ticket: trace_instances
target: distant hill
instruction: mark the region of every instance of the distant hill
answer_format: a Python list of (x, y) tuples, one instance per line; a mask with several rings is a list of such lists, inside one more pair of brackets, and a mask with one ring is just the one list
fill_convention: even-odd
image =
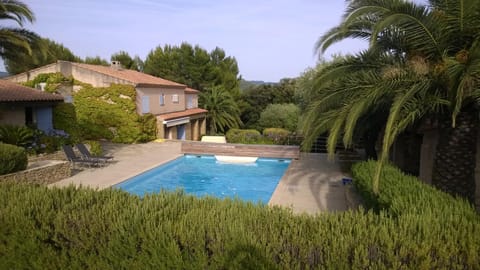
[(243, 80), (243, 78), (240, 82), (240, 89), (243, 90), (247, 89), (248, 88), (253, 86), (266, 85), (266, 84), (273, 85), (278, 84), (278, 82), (268, 82), (257, 80), (247, 81), (249, 80)]

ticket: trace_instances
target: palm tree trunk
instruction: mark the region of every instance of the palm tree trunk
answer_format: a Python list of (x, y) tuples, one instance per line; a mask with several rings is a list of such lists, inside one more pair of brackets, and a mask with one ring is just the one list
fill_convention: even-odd
[(432, 180), (432, 184), (441, 190), (454, 195), (459, 195), (467, 199), (473, 203), (475, 194), (475, 178), (476, 154), (476, 145), (478, 126), (478, 112), (473, 112), (462, 112), (457, 116), (456, 127), (452, 129), (451, 121), (444, 121), (440, 126), (440, 132), (434, 164)]

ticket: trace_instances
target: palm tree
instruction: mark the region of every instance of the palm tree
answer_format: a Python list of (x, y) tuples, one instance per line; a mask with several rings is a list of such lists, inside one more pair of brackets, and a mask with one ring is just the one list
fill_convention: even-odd
[[(439, 120), (443, 127), (437, 148), (433, 181), (436, 186), (449, 192), (462, 195), (472, 200), (474, 187), (473, 171), (475, 162), (475, 147), (471, 144), (476, 138), (478, 123), (478, 104), (480, 93), (480, 2), (476, 0), (430, 0), (428, 6), (421, 5), (401, 0), (351, 0), (341, 24), (323, 35), (317, 44), (318, 50), (322, 52), (336, 42), (349, 37), (367, 39), (370, 43), (368, 51), (378, 57), (388, 56), (396, 61), (390, 66), (375, 70), (374, 74), (380, 79), (375, 86), (384, 98), (358, 94), (369, 85), (357, 78), (359, 72), (368, 72), (369, 67), (358, 66), (359, 70), (342, 78), (330, 79), (337, 84), (350, 80), (357, 81), (357, 87), (352, 89), (346, 96), (353, 95), (350, 102), (353, 106), (342, 111), (327, 121), (334, 124), (327, 126), (330, 133), (329, 142), (333, 143), (339, 135), (339, 131), (344, 130), (344, 141), (348, 142), (350, 131), (356, 127), (355, 117), (351, 116), (349, 121), (337, 119), (355, 114), (365, 116), (374, 108), (387, 105), (388, 111), (382, 149), (373, 188), (378, 192), (378, 183), (382, 167), (389, 155), (389, 150), (396, 137), (408, 127), (428, 117)], [(448, 152), (455, 152), (454, 157)], [(465, 149), (471, 150), (462, 153)]]
[(35, 19), (34, 15), (27, 5), (19, 1), (13, 0), (0, 0), (0, 20), (6, 20), (13, 21), (21, 28), (9, 27), (0, 27), (0, 56), (4, 59), (9, 59), (15, 56), (19, 52), (23, 52), (31, 54), (32, 50), (32, 45), (39, 39), (38, 35), (30, 31), (24, 29), (23, 27), (26, 22), (32, 23)]
[(209, 129), (209, 134), (216, 134), (218, 131), (223, 132), (231, 128), (237, 128), (241, 123), (240, 116), (240, 112), (239, 108), (232, 95), (222, 87), (217, 86), (211, 88), (200, 94), (200, 103), (202, 108), (208, 109), (207, 118)]

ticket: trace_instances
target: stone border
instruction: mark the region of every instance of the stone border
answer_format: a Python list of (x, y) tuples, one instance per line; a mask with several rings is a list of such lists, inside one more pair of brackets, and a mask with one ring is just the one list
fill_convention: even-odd
[(65, 153), (64, 155), (63, 151), (58, 151), (51, 153), (47, 154), (43, 154), (35, 156), (32, 156), (28, 158), (29, 164), (35, 162), (49, 160), (66, 160)]
[(5, 175), (0, 175), (0, 182), (30, 183), (33, 184), (50, 184), (61, 180), (67, 178), (71, 176), (71, 167), (69, 162), (65, 161), (45, 161), (43, 162), (39, 162), (39, 166), (35, 167), (25, 170)]

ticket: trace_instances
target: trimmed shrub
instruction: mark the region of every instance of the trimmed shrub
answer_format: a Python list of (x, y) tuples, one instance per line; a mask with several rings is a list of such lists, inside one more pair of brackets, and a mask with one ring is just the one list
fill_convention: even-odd
[(22, 170), (25, 170), (28, 164), (27, 154), (24, 148), (13, 145), (8, 144), (0, 143), (0, 175), (11, 173)]
[(354, 183), (369, 207), (379, 210), (383, 210), (395, 215), (416, 214), (432, 213), (440, 217), (448, 216), (454, 213), (460, 214), (463, 216), (470, 216), (475, 212), (470, 204), (466, 201), (460, 198), (455, 198), (437, 189), (430, 185), (425, 184), (415, 177), (405, 174), (399, 169), (390, 165), (386, 165), (383, 170), (379, 185), (380, 191), (378, 195), (373, 194), (372, 181), (377, 162), (373, 161), (368, 161), (354, 164), (352, 170), (355, 179)]
[(288, 130), (280, 128), (267, 128), (263, 130), (263, 135), (268, 138), (272, 140), (275, 144), (286, 144), (287, 139), (288, 141), (288, 137), (291, 133)]
[[(461, 198), (456, 198), (421, 182), (418, 178), (404, 174), (399, 169), (389, 165), (385, 166), (381, 176), (378, 195), (373, 193), (372, 182), (375, 173), (377, 162), (369, 161), (355, 164), (352, 168), (355, 186), (360, 192), (368, 205), (386, 219), (390, 217), (391, 221), (396, 223), (398, 228), (402, 228), (409, 235), (416, 236), (416, 243), (407, 241), (400, 250), (400, 255), (415, 251), (415, 255), (409, 259), (419, 261), (420, 256), (424, 258), (424, 264), (420, 267), (420, 263), (416, 268), (429, 268), (461, 269), (476, 268), (480, 265), (480, 237), (478, 233), (480, 229), (480, 217), (473, 207), (469, 202)], [(470, 262), (475, 262), (476, 266), (470, 265)]]
[(70, 187), (62, 189), (19, 184), (0, 183), (0, 204), (1, 222), (0, 231), (1, 269), (243, 269), (476, 269), (480, 263), (480, 241), (478, 216), (462, 216), (463, 212), (455, 213), (456, 223), (451, 227), (446, 227), (444, 222), (434, 223), (430, 216), (411, 215), (407, 214), (395, 217), (384, 211), (377, 213), (370, 211), (327, 213), (315, 216), (295, 215), (289, 210), (227, 199), (221, 200), (209, 197), (199, 198), (186, 195), (182, 192), (153, 194), (141, 198), (116, 189), (96, 190)]
[(0, 142), (13, 145), (20, 146), (24, 147), (32, 143), (33, 139), (34, 131), (29, 128), (24, 126), (8, 125), (0, 125)]
[(226, 134), (226, 138), (227, 142), (231, 143), (250, 144), (271, 144), (274, 142), (264, 137), (260, 134), (260, 132), (254, 129), (230, 129)]

